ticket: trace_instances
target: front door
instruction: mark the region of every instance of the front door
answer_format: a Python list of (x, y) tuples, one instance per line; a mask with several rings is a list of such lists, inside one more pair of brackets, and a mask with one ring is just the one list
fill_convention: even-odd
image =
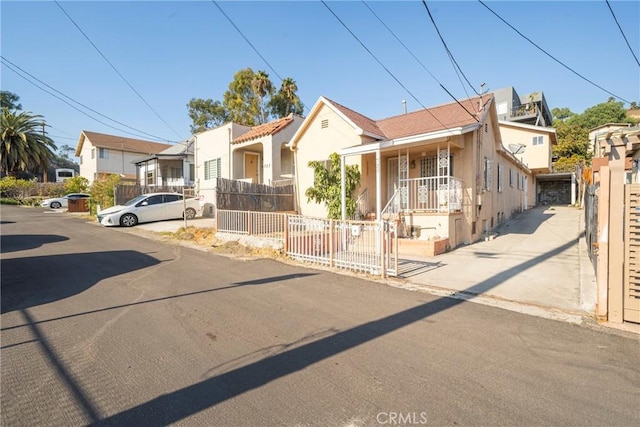
[(387, 162), (387, 200), (390, 200), (393, 196), (397, 188), (403, 187), (402, 195), (396, 201), (398, 204), (398, 208), (403, 209), (407, 209), (408, 185), (408, 155), (398, 157), (389, 158)]
[(244, 179), (251, 179), (253, 183), (260, 184), (259, 163), (259, 154), (255, 153), (245, 152), (244, 155)]

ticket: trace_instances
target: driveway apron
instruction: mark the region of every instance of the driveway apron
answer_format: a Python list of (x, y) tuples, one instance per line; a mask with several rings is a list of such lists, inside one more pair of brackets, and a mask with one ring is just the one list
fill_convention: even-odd
[(411, 283), (494, 297), (519, 302), (577, 312), (585, 310), (581, 295), (581, 266), (579, 240), (583, 229), (581, 217), (585, 212), (574, 207), (560, 206), (549, 207), (545, 206), (527, 210), (501, 225), (493, 239), (472, 244), (438, 256), (413, 260), (415, 264), (402, 275)]

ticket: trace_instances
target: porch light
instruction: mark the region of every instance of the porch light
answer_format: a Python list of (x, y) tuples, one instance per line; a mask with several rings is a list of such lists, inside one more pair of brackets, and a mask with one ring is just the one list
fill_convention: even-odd
[(410, 168), (413, 169), (415, 169), (416, 165), (416, 164), (415, 160), (411, 160), (410, 164)]

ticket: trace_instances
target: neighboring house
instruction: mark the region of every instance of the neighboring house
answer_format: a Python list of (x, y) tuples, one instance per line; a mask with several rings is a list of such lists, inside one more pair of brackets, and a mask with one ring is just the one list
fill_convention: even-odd
[(118, 174), (125, 180), (135, 181), (137, 170), (135, 163), (142, 155), (156, 154), (172, 146), (170, 145), (130, 138), (82, 130), (74, 155), (79, 158), (80, 170), (80, 175), (88, 179), (90, 183), (102, 176), (114, 174)]
[(500, 120), (499, 124), (503, 145), (510, 151), (531, 170), (534, 179), (535, 199), (530, 202), (537, 205), (544, 204), (576, 204), (576, 184), (575, 173), (555, 173), (552, 169), (552, 146), (557, 145), (557, 136), (555, 128), (531, 125), (517, 122)]
[(295, 154), (296, 173), (295, 178), (300, 210), (303, 215), (325, 217), (327, 212), (323, 205), (307, 201), (304, 190), (314, 185), (314, 171), (307, 164), (313, 160), (326, 161), (331, 153), (339, 152), (343, 164), (357, 165), (361, 173), (360, 187), (356, 194), (361, 215), (371, 218), (391, 218), (398, 221), (401, 235), (418, 237), (422, 239), (447, 238), (451, 247), (477, 240), (517, 212), (529, 207), (533, 187), (532, 172), (502, 145), (499, 125), (493, 96), (489, 95), (443, 105), (380, 120), (374, 120), (324, 97), (318, 100), (292, 139), (290, 145)]
[(291, 180), (293, 167), (293, 156), (287, 145), (291, 138), (304, 119), (294, 114), (259, 126), (250, 127), (231, 122), (194, 135), (196, 171), (198, 193), (204, 196), (205, 202), (214, 203), (216, 181), (218, 177), (260, 184), (272, 185)]
[(275, 183), (291, 182), (293, 175), (293, 154), (288, 147), (291, 138), (305, 119), (297, 115), (291, 114), (289, 116), (261, 125), (253, 127), (248, 131), (232, 140), (233, 172), (232, 179), (241, 179), (248, 182), (271, 185)]
[(157, 187), (174, 187), (193, 186), (195, 181), (194, 154), (193, 155), (194, 138), (177, 143), (161, 152), (138, 159), (135, 163), (137, 167), (137, 173), (136, 180), (141, 186), (150, 188)]
[(588, 134), (589, 140), (589, 152), (593, 154), (594, 157), (603, 157), (601, 153), (597, 153), (598, 146), (599, 144), (598, 140), (601, 136), (609, 134), (611, 132), (619, 129), (634, 126), (629, 123), (606, 123), (606, 124), (590, 129)]
[(534, 92), (520, 97), (512, 86), (492, 91), (495, 99), (497, 115), (500, 121), (511, 121), (520, 123), (546, 127), (551, 126), (552, 122), (552, 115), (542, 91)]

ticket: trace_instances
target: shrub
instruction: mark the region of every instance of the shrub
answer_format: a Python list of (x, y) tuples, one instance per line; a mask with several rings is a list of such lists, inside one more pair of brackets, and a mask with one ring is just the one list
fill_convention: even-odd
[(90, 191), (92, 202), (91, 209), (91, 213), (95, 215), (97, 204), (103, 209), (110, 207), (114, 205), (114, 191), (120, 181), (120, 175), (107, 175), (109, 176), (101, 177), (93, 182)]
[(36, 185), (35, 181), (21, 179), (17, 179), (14, 177), (5, 177), (0, 180), (0, 193), (3, 197), (10, 198), (17, 200), (20, 205), (25, 198), (30, 196), (33, 189), (35, 189)]
[(66, 193), (78, 193), (78, 192), (82, 193), (86, 192), (89, 188), (89, 181), (84, 177), (80, 176), (76, 176), (65, 181), (64, 185), (64, 189)]

